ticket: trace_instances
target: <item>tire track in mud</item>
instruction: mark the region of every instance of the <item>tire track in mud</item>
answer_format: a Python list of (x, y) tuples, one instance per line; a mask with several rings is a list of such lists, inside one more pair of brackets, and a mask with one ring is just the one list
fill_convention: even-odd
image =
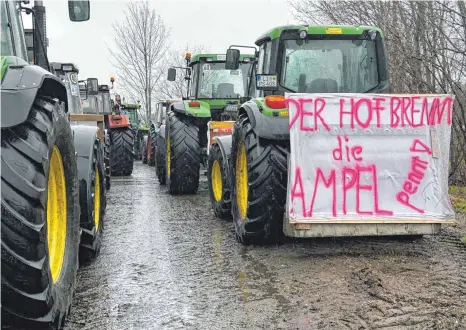
[(411, 273), (411, 277), (418, 278), (418, 286), (414, 287), (403, 285), (401, 273), (397, 274), (401, 283), (394, 289), (386, 275), (368, 267), (359, 269), (353, 273), (353, 284), (356, 290), (367, 293), (369, 304), (357, 311), (355, 319), (367, 329), (466, 329), (466, 250), (457, 233), (450, 229), (445, 229), (437, 236), (425, 238), (412, 248), (428, 261), (425, 268), (403, 270), (404, 274)]

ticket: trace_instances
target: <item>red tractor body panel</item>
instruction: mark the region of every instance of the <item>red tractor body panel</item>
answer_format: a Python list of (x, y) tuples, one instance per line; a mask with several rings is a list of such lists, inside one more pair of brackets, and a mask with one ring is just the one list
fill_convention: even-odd
[(110, 115), (108, 116), (109, 122), (109, 128), (111, 129), (116, 128), (129, 127), (130, 125), (130, 121), (128, 116), (124, 115)]

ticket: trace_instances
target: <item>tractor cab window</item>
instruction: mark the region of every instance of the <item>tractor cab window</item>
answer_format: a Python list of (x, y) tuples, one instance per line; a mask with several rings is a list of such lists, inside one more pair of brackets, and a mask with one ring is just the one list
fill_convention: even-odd
[(11, 30), (8, 16), (7, 7), (8, 2), (4, 1), (0, 1), (0, 16), (1, 14), (0, 24), (1, 28), (0, 33), (1, 42), (0, 46), (1, 56), (10, 56), (14, 54), (13, 50)]
[(294, 92), (323, 93), (341, 92), (346, 93), (364, 93), (376, 87), (379, 82), (375, 42), (366, 40), (284, 40), (284, 53), (281, 74), (281, 85)]
[(248, 80), (248, 87), (249, 85), (248, 95), (249, 97), (254, 98), (259, 96), (257, 92), (256, 83), (256, 72), (257, 66), (255, 65), (253, 65), (250, 71), (250, 74)]
[(270, 72), (271, 56), (271, 52), (272, 42), (266, 42), (261, 45), (259, 49), (259, 55), (257, 67), (257, 73), (260, 74), (266, 74)]
[[(20, 2), (16, 1), (15, 2), (9, 1), (7, 5), (8, 5), (8, 10), (7, 15), (9, 15), (8, 21), (10, 24), (13, 37), (14, 47), (15, 56), (16, 56), (28, 62), (28, 57), (26, 49), (25, 38), (23, 26), (22, 17), (20, 9)], [(2, 25), (4, 24), (3, 19), (3, 12), (2, 15)], [(3, 26), (1, 32), (3, 36)], [(4, 9), (2, 5), (2, 11)], [(4, 51), (2, 50), (2, 56)], [(3, 42), (2, 45), (3, 48)]]
[(189, 96), (194, 97), (196, 96), (196, 91), (198, 83), (197, 76), (198, 68), (199, 64), (197, 64), (191, 67), (191, 76), (190, 87)]
[(82, 104), (83, 112), (87, 114), (97, 114), (98, 112), (98, 107), (97, 98), (94, 96), (89, 96), (87, 99), (83, 100), (82, 99)]
[(157, 106), (157, 110), (156, 119), (157, 123), (159, 123), (162, 125), (166, 124), (165, 123), (165, 108), (163, 104), (161, 103), (160, 102)]
[(247, 80), (248, 71), (250, 64), (248, 63), (241, 63), (238, 70), (225, 70), (225, 62), (200, 62), (200, 66), (199, 71), (200, 75), (199, 79), (198, 98), (203, 99), (236, 99), (246, 94)]
[(112, 111), (112, 107), (110, 98), (110, 94), (107, 92), (103, 92), (102, 95), (103, 113), (106, 114), (110, 114)]

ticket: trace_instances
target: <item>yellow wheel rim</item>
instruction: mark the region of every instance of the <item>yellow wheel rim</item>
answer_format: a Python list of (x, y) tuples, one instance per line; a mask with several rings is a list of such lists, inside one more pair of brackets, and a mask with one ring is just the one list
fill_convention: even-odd
[(53, 283), (57, 282), (60, 276), (63, 264), (66, 244), (67, 224), (67, 210), (66, 187), (64, 169), (61, 155), (58, 148), (54, 145), (50, 162), (48, 185), (47, 216), (47, 242), (49, 254), (49, 264)]
[(212, 166), (211, 180), (212, 182), (212, 188), (215, 201), (219, 202), (221, 200), (222, 196), (222, 179), (220, 166), (219, 161), (215, 160)]
[(237, 156), (236, 163), (236, 197), (238, 208), (240, 218), (244, 220), (246, 218), (248, 202), (248, 177), (247, 164), (246, 151), (245, 147), (244, 142), (240, 144)]
[(98, 169), (96, 168), (95, 180), (94, 189), (94, 223), (97, 231), (99, 229), (100, 219), (100, 202), (101, 198), (100, 193), (100, 175)]
[(170, 176), (170, 167), (171, 161), (170, 156), (171, 158), (170, 151), (170, 140), (169, 136), (167, 136), (166, 143), (166, 161), (167, 173), (168, 179)]

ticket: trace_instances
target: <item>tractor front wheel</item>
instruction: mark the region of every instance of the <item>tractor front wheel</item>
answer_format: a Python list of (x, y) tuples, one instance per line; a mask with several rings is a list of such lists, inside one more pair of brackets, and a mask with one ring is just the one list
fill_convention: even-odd
[(80, 258), (83, 263), (95, 260), (99, 254), (101, 248), (104, 225), (104, 217), (106, 205), (106, 198), (103, 155), (100, 139), (96, 138), (92, 147), (92, 159), (78, 157), (78, 168), (80, 180), (81, 227), (82, 231), (80, 250)]
[(111, 170), (112, 176), (128, 176), (132, 174), (134, 163), (134, 156), (133, 149), (134, 137), (133, 132), (130, 128), (126, 127), (127, 128), (117, 128), (111, 130), (111, 137), (112, 141), (111, 148)]
[[(35, 100), (26, 121), (22, 124), (13, 127), (2, 129), (1, 139), (2, 143), (1, 158), (2, 163), (1, 178), (2, 182), (1, 197), (2, 254), (1, 258), (2, 270), (1, 293), (2, 327), (34, 329), (41, 328), (50, 328), (57, 329), (63, 326), (72, 302), (76, 281), (80, 233), (79, 222), (79, 202), (78, 177), (75, 150), (70, 125), (64, 112), (57, 100), (40, 94)], [(2, 109), (2, 111), (15, 111), (15, 109)]]
[(220, 148), (217, 144), (214, 144), (210, 147), (208, 161), (208, 179), (209, 195), (212, 205), (214, 213), (218, 218), (225, 219), (231, 219), (231, 195), (230, 184), (228, 180), (227, 171), (228, 167), (226, 163), (228, 161), (223, 158)]
[(166, 131), (166, 180), (167, 188), (170, 194), (195, 194), (198, 190), (200, 175), (201, 151), (199, 137), (199, 129), (194, 120), (186, 116), (170, 111), (167, 116), (168, 120)]
[(252, 128), (249, 119), (244, 113), (235, 124), (232, 143), (232, 174), (232, 212), (237, 240), (243, 244), (271, 244), (280, 242), (283, 236), (282, 224), (285, 204), (287, 181), (287, 156), (289, 148), (284, 142), (273, 140), (264, 140), (257, 137)]
[(143, 140), (142, 161), (143, 164), (147, 164), (148, 158), (148, 142), (149, 140), (147, 136), (144, 136)]

